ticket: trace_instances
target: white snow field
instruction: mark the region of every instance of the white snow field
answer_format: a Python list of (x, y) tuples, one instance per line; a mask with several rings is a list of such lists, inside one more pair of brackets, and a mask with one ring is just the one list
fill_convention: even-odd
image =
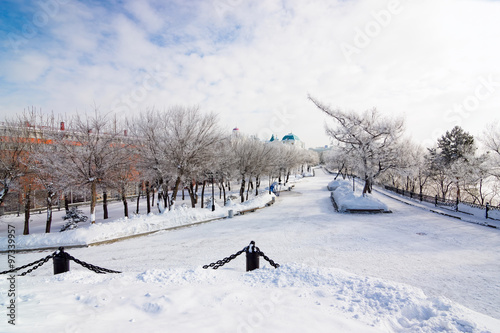
[[(96, 274), (72, 262), (70, 272), (53, 276), (51, 261), (28, 275), (16, 278), (17, 308), (15, 326), (8, 324), (7, 309), (10, 299), (7, 295), (8, 281), (3, 276), (0, 281), (0, 332), (500, 332), (500, 230), (460, 221), (413, 207), (378, 194), (374, 196), (386, 204), (393, 214), (360, 215), (335, 213), (326, 185), (334, 178), (316, 169), (316, 177), (303, 178), (291, 192), (282, 192), (273, 206), (252, 213), (186, 228), (159, 232), (146, 236), (98, 246), (67, 249), (72, 256), (95, 265), (124, 272), (120, 274)], [(269, 257), (282, 266), (276, 270), (261, 258), (261, 269), (245, 273), (245, 253), (217, 270), (203, 269), (203, 265), (222, 259), (244, 248), (252, 240)], [(20, 266), (46, 256), (53, 251), (16, 253), (16, 264)], [(7, 254), (0, 254), (0, 271), (7, 268)], [(18, 224), (17, 231), (22, 231), (22, 224)]]

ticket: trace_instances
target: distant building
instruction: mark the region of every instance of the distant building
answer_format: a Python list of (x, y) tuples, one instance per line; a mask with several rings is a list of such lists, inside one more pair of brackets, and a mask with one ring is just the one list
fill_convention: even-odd
[(292, 133), (289, 133), (282, 138), (282, 143), (296, 146), (301, 147), (299, 148), (305, 149), (305, 143), (298, 138), (299, 137)]

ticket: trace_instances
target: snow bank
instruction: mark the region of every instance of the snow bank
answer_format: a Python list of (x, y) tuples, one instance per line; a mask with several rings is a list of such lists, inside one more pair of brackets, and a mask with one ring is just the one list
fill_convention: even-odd
[(347, 186), (347, 181), (342, 180), (338, 179), (340, 180), (334, 180), (330, 182), (327, 186), (327, 187), (329, 191), (333, 191), (337, 189), (337, 188), (343, 184), (346, 186)]
[[(120, 238), (149, 233), (169, 228), (221, 218), (227, 217), (229, 209), (236, 213), (243, 210), (263, 207), (272, 200), (273, 194), (264, 193), (257, 197), (242, 203), (236, 204), (232, 203), (222, 208), (216, 204), (216, 209), (213, 213), (211, 209), (193, 208), (189, 208), (181, 206), (176, 206), (174, 210), (166, 211), (161, 214), (138, 215), (127, 218), (122, 218), (109, 222), (90, 224), (71, 230), (63, 232), (23, 235), (16, 236), (16, 250), (22, 250), (57, 247), (62, 246), (84, 246), (98, 242), (109, 241)], [(7, 237), (0, 237), (0, 251), (6, 251), (8, 247), (8, 241)]]
[(295, 290), (308, 290), (304, 297), (314, 297), (317, 304), (328, 304), (335, 310), (347, 316), (358, 320), (367, 325), (384, 331), (403, 332), (480, 332), (486, 329), (480, 325), (477, 317), (481, 315), (443, 297), (428, 298), (421, 289), (408, 285), (375, 278), (360, 276), (335, 268), (308, 267), (303, 265), (293, 264), (285, 264), (276, 270), (270, 269), (260, 269), (251, 274), (247, 274), (246, 279), (252, 285), (265, 285), (273, 288)]
[[(419, 288), (382, 279), (362, 276), (334, 268), (308, 266), (291, 262), (277, 269), (266, 267), (248, 273), (224, 267), (216, 271), (192, 267), (154, 268), (110, 276), (94, 274), (86, 271), (73, 271), (49, 277), (34, 277), (35, 281), (21, 285), (23, 289), (29, 296), (22, 309), (31, 316), (24, 315), (21, 330), (32, 326), (49, 328), (55, 332), (65, 331), (66, 323), (71, 322), (74, 331), (89, 331), (96, 332), (125, 331), (130, 332), (155, 331), (166, 326), (170, 332), (346, 332), (492, 332), (499, 321), (468, 309), (443, 297), (430, 298)], [(65, 310), (60, 312), (49, 321), (45, 320), (52, 310), (61, 308), (61, 303)], [(57, 293), (61, 297), (52, 297)]]
[(329, 183), (328, 187), (335, 188), (335, 189), (332, 193), (332, 195), (338, 208), (339, 212), (360, 211), (358, 210), (365, 211), (378, 211), (389, 212), (388, 206), (383, 203), (370, 195), (362, 196), (356, 196), (352, 189), (350, 182), (340, 180)]

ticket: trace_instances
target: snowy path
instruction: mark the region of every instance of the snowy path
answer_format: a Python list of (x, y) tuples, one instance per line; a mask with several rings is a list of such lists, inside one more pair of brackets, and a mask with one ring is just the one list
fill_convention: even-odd
[[(73, 263), (69, 273), (53, 276), (49, 263), (27, 277), (18, 278), (19, 302), (18, 327), (7, 332), (83, 332), (87, 331), (216, 332), (431, 332), (441, 330), (451, 332), (500, 332), (500, 234), (499, 230), (466, 223), (424, 211), (380, 195), (379, 199), (387, 203), (394, 214), (370, 215), (351, 215), (334, 213), (326, 186), (333, 177), (318, 170), (315, 178), (308, 178), (297, 184), (294, 191), (282, 194), (273, 206), (254, 213), (180, 230), (163, 232), (118, 243), (68, 251), (75, 257), (103, 267), (124, 271), (119, 275), (96, 275)], [(203, 270), (201, 266), (233, 254), (247, 245), (253, 239), (264, 253), (283, 266), (276, 271), (261, 259), (261, 270), (245, 273), (245, 259), (243, 255), (217, 270)], [(19, 264), (34, 261), (48, 253), (18, 254)], [(0, 284), (2, 309), (7, 303), (4, 285)], [(2, 254), (0, 268), (4, 267), (7, 258)], [(3, 333), (5, 320), (0, 323)]]

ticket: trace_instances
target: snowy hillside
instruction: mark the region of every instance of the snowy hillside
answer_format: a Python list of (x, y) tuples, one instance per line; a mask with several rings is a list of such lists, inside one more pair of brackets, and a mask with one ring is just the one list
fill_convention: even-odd
[[(317, 169), (315, 177), (305, 178), (290, 192), (282, 192), (273, 206), (252, 213), (177, 230), (165, 231), (116, 243), (68, 250), (76, 258), (106, 268), (122, 271), (122, 274), (96, 274), (72, 262), (70, 272), (53, 276), (51, 261), (27, 276), (17, 278), (18, 306), (16, 326), (8, 325), (5, 314), (8, 298), (6, 294), (7, 284), (4, 278), (0, 284), (1, 332), (337, 332), (500, 332), (500, 266), (500, 230), (462, 222), (406, 205), (383, 196), (374, 195), (392, 210), (393, 214), (367, 215), (348, 215), (335, 212), (329, 198), (330, 193), (324, 185), (334, 178)], [(261, 258), (261, 269), (246, 273), (244, 253), (217, 270), (204, 270), (202, 266), (233, 254), (245, 247), (252, 240), (268, 256), (282, 266), (276, 270)], [(17, 253), (16, 264), (22, 265), (48, 255), (52, 251)], [(7, 268), (7, 255), (0, 254), (0, 271)]]

